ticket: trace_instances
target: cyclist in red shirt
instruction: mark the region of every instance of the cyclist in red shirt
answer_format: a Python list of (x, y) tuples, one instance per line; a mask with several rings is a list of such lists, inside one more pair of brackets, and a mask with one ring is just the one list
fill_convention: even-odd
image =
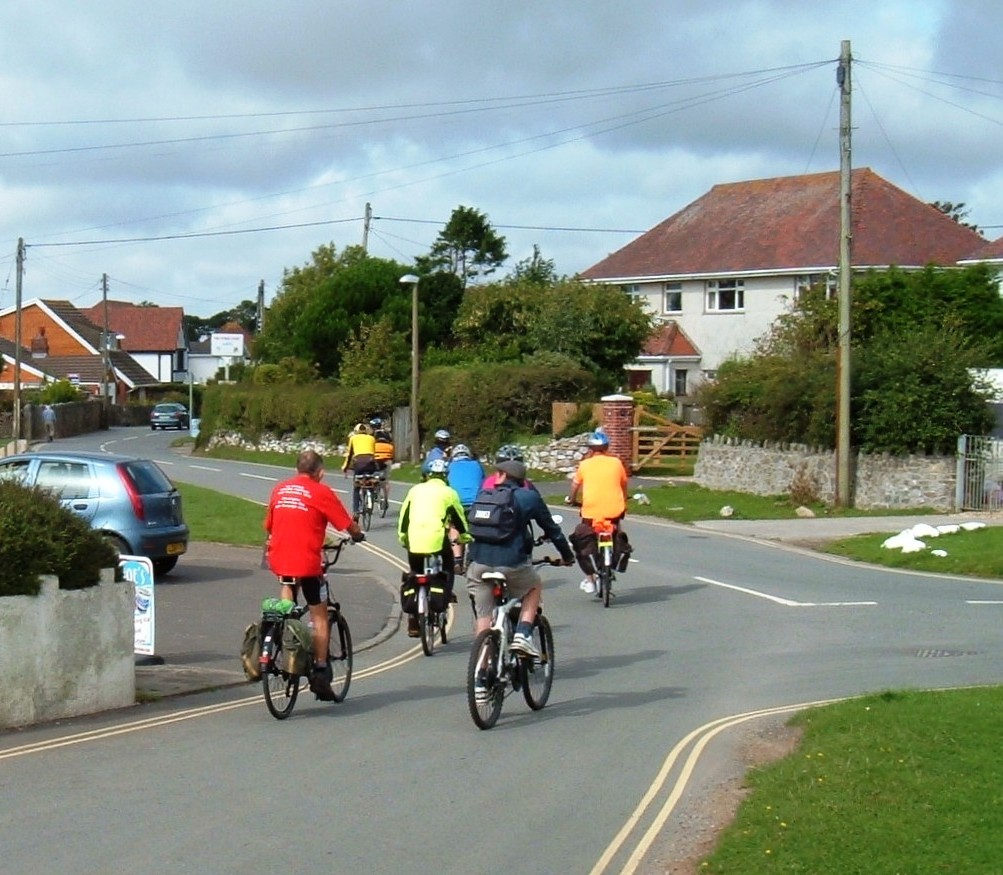
[(327, 591), (323, 577), (322, 550), (328, 524), (338, 530), (348, 532), (356, 543), (365, 539), (364, 534), (348, 513), (332, 489), (321, 482), (324, 475), (324, 462), (322, 456), (313, 450), (306, 450), (297, 457), (296, 476), (276, 485), (271, 495), (264, 523), (268, 538), (267, 554), (269, 566), (281, 582), (281, 598), (296, 600), (297, 590), (302, 587), (304, 599), (309, 608), (313, 628), (314, 664), (310, 679), (310, 688), (320, 700), (332, 701), (334, 697), (331, 689), (332, 671), (328, 662), (329, 634), (327, 619)]

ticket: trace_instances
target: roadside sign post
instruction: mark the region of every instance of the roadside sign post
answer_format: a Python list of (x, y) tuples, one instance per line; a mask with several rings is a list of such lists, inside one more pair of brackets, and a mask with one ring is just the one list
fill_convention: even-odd
[(154, 575), (152, 562), (148, 557), (119, 555), (119, 564), (125, 579), (133, 583), (135, 590), (135, 627), (134, 650), (137, 664), (163, 664), (163, 659), (155, 655), (155, 610)]

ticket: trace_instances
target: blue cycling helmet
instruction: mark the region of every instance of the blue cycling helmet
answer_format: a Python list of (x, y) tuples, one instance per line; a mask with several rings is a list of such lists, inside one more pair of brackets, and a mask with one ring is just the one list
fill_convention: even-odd
[(609, 437), (601, 430), (597, 430), (590, 434), (587, 440), (587, 446), (595, 448), (604, 448), (609, 446)]

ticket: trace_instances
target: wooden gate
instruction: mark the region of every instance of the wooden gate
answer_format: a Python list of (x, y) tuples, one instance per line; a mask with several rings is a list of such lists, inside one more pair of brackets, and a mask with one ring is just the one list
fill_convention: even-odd
[(634, 410), (633, 441), (633, 460), (632, 469), (636, 471), (644, 467), (663, 467), (678, 468), (681, 464), (695, 461), (703, 435), (702, 427), (681, 425), (638, 406)]

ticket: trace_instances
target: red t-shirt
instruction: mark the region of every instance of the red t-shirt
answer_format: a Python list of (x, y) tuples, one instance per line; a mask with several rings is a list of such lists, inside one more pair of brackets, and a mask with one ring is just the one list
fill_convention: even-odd
[(337, 530), (347, 530), (353, 520), (332, 489), (304, 474), (298, 475), (277, 485), (272, 492), (263, 528), (270, 533), (268, 556), (269, 566), (276, 575), (298, 577), (319, 576), (323, 569), (321, 555), (328, 522)]

